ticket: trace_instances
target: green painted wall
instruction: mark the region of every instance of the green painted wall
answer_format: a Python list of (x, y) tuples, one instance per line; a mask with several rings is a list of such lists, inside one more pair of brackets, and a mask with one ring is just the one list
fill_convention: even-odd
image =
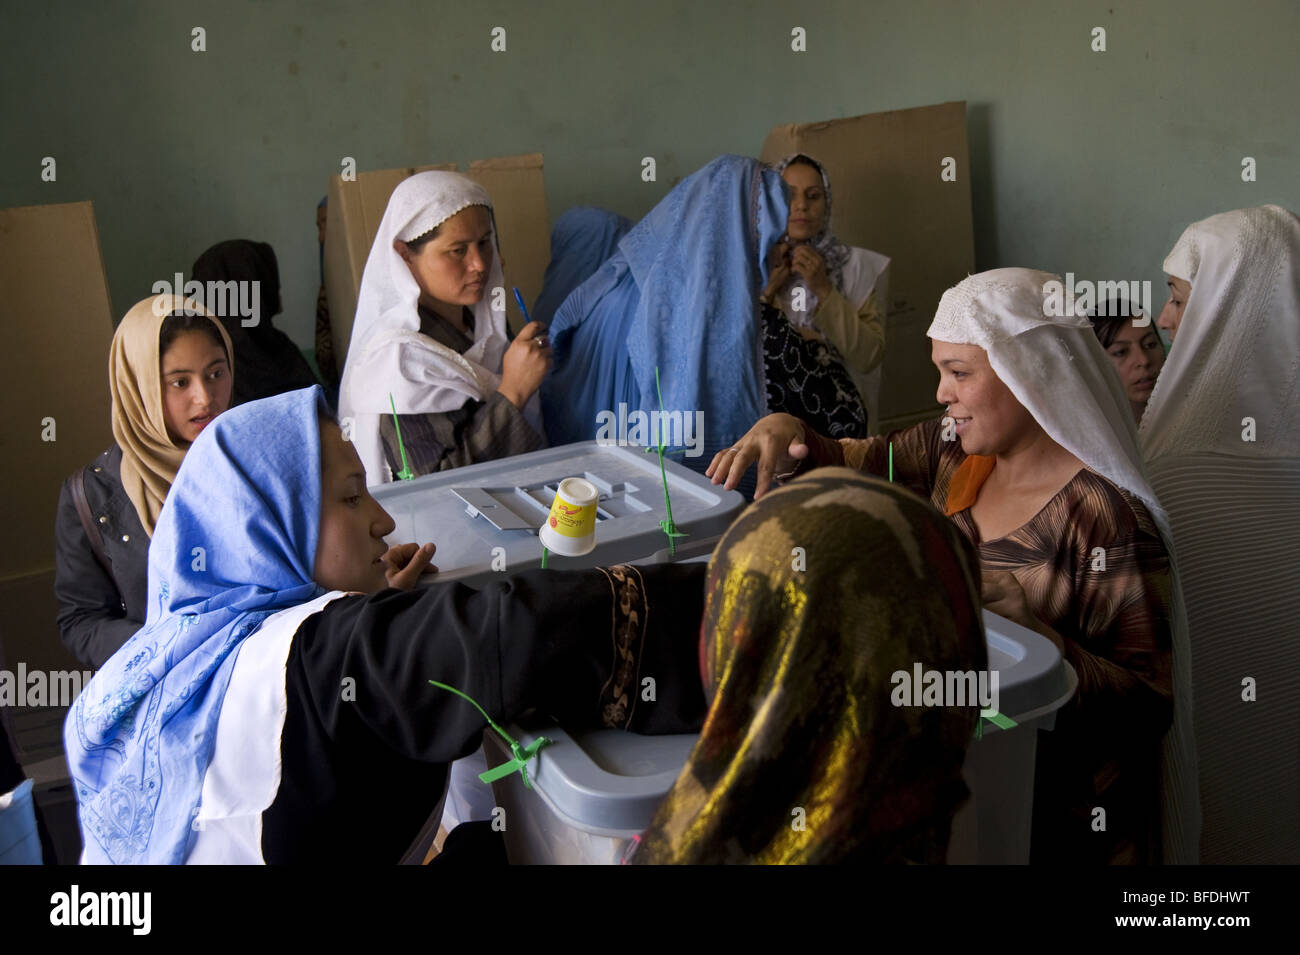
[[(442, 2), (55, 2), (7, 5), (0, 23), (0, 207), (93, 199), (117, 315), (215, 241), (241, 236), (271, 242), (280, 258), (286, 312), (276, 322), (309, 346), (318, 276), (314, 208), (343, 156), (355, 156), (361, 169), (542, 151), (552, 217), (574, 203), (600, 204), (637, 218), (680, 178), (723, 151), (756, 154), (770, 126), (964, 99), (969, 107), (978, 267), (1024, 264), (1089, 277), (1162, 279), (1159, 263), (1184, 225), (1210, 213), (1269, 201), (1300, 209), (1299, 6), (1294, 0), (1147, 2), (851, 2), (810, 3)], [(657, 157), (658, 182), (640, 181), (640, 158)], [(57, 183), (39, 180), (43, 156), (57, 158)], [(806, 28), (808, 53), (790, 52), (790, 31)], [(1258, 160), (1257, 183), (1241, 182), (1243, 156)], [(507, 52), (490, 52), (490, 30), (506, 28)], [(1092, 52), (1090, 30), (1106, 28), (1107, 52)], [(191, 52), (193, 26), (205, 27), (207, 52)]]

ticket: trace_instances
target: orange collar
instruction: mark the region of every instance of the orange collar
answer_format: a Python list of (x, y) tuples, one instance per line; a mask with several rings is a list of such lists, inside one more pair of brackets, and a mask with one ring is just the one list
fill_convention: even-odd
[(975, 503), (980, 489), (995, 466), (995, 456), (967, 455), (953, 474), (950, 480), (945, 503), (945, 515), (951, 516), (970, 507)]

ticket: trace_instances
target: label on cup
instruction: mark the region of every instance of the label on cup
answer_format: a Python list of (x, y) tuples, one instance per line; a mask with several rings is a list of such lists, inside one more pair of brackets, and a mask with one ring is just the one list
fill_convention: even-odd
[(598, 491), (592, 483), (582, 478), (568, 478), (560, 482), (546, 522), (539, 533), (542, 543), (550, 550), (562, 555), (579, 556), (590, 552), (595, 546), (594, 533), (595, 529)]

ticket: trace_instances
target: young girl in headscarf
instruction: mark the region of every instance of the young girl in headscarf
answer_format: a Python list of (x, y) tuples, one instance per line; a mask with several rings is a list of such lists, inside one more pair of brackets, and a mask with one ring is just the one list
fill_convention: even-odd
[(822, 469), (770, 494), (739, 517), (720, 542), (709, 565), (700, 652), (701, 671), (710, 707), (699, 741), (630, 860), (636, 863), (944, 863), (953, 815), (969, 795), (962, 778), (963, 761), (978, 718), (978, 706), (894, 706), (895, 672), (910, 674), (918, 663), (927, 671), (977, 673), (988, 666), (979, 605), (979, 570), (971, 546), (942, 515), (906, 489), (845, 469)]
[(145, 586), (149, 542), (166, 497), (190, 443), (231, 404), (233, 347), (223, 327), (196, 303), (173, 296), (154, 296), (135, 305), (120, 322), (111, 344), (109, 369), (114, 445), (66, 481), (61, 490), (55, 527), (56, 543), (55, 594), (59, 605), (58, 624), (63, 642), (78, 659), (95, 668), (103, 665), (144, 623), (147, 608)]
[(340, 415), (360, 453), (370, 485), (543, 448), (539, 406), (534, 397), (552, 361), (544, 326), (532, 321), (511, 343), (505, 321), (505, 286), (490, 199), (484, 187), (457, 173), (430, 170), (407, 178), (392, 193), (365, 267), (340, 392)]
[(1297, 721), (1300, 656), (1296, 647), (1295, 596), (1300, 590), (1300, 216), (1279, 206), (1261, 206), (1217, 215), (1188, 226), (1163, 264), (1173, 291), (1161, 315), (1162, 325), (1176, 337), (1148, 405), (1140, 433), (1152, 484), (1169, 514), (1186, 597), (1191, 643), (1203, 815), (1201, 862), (1213, 864), (1300, 863), (1300, 725)]
[[(1031, 860), (1055, 862), (1194, 862), (1199, 825), (1191, 728), (1189, 651), (1168, 523), (1144, 475), (1130, 405), (1086, 317), (1052, 315), (1046, 305), (1054, 275), (1023, 269), (999, 269), (969, 277), (945, 293), (928, 332), (940, 378), (937, 400), (948, 405), (946, 417), (868, 440), (828, 440), (788, 414), (763, 419), (736, 447), (716, 456), (709, 469), (715, 482), (733, 486), (750, 464), (759, 461), (758, 491), (765, 492), (775, 474), (807, 465), (842, 465), (893, 478), (941, 508), (980, 552), (984, 606), (1051, 639), (1079, 675), (1078, 692), (1040, 744), (1037, 758)], [(1155, 809), (1163, 796), (1163, 834)]]
[[(452, 582), (415, 590), (391, 589), (384, 540), (395, 524), (367, 491), (361, 462), (313, 387), (240, 406), (223, 415), (193, 446), (168, 497), (150, 551), (149, 614), (145, 627), (95, 675), (69, 711), (64, 738), (79, 807), (86, 863), (266, 862), (397, 863), (439, 805), (448, 764), (478, 749), (485, 722), (476, 708), (430, 679), (465, 692), (501, 724), (535, 705), (567, 725), (603, 725), (650, 733), (694, 731), (705, 707), (696, 667), (704, 567), (677, 565), (521, 573), (476, 590)], [(640, 675), (654, 675), (659, 688), (655, 703), (627, 707)], [(408, 588), (417, 559), (409, 551), (395, 581)]]
[(829, 179), (822, 165), (806, 155), (794, 154), (775, 164), (790, 191), (790, 212), (786, 232), (769, 253), (772, 267), (762, 298), (769, 405), (772, 411), (785, 411), (812, 422), (820, 432), (835, 437), (865, 437), (878, 381), (869, 376), (883, 358), (885, 339), (881, 306), (886, 300), (886, 271), (890, 259), (869, 250), (844, 245), (830, 230), (831, 196)]

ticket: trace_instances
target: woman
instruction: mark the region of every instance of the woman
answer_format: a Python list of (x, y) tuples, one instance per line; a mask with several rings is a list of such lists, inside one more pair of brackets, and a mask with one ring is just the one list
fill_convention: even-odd
[[(241, 239), (220, 242), (206, 250), (192, 265), (191, 278), (209, 288), (209, 283), (238, 283), (247, 285), (249, 289), (234, 296), (227, 294), (224, 308), (216, 307), (213, 301), (207, 301), (234, 345), (235, 364), (234, 372), (235, 388), (232, 404), (238, 404), (316, 384), (316, 377), (299, 349), (285, 333), (273, 326), (273, 317), (281, 312), (280, 283), (276, 256), (270, 244)], [(258, 302), (255, 325), (245, 326), (252, 318), (239, 314), (238, 303), (252, 303), (254, 294)]]
[(549, 325), (565, 299), (617, 251), (618, 243), (631, 227), (630, 221), (616, 213), (593, 207), (573, 207), (558, 217), (552, 230), (550, 259), (543, 281), (543, 287), (532, 309), (532, 317), (544, 325)]
[(1170, 516), (1185, 591), (1191, 639), (1204, 826), (1201, 841), (1202, 863), (1300, 863), (1300, 732), (1297, 728), (1295, 690), (1300, 684), (1294, 606), (1300, 580), (1300, 217), (1278, 206), (1262, 206), (1214, 216), (1189, 226), (1164, 262), (1164, 271), (1190, 291), (1162, 312), (1177, 335), (1142, 422), (1141, 437), (1152, 482)]
[(340, 413), (361, 456), (370, 486), (392, 480), (391, 475), (408, 477), (535, 450), (544, 446), (535, 394), (553, 359), (544, 327), (533, 321), (510, 343), (505, 320), (505, 286), (488, 192), (464, 175), (433, 170), (411, 176), (398, 185), (391, 196), (364, 271), (340, 395)]
[(830, 230), (831, 197), (829, 179), (823, 167), (807, 155), (795, 154), (775, 164), (790, 190), (790, 213), (786, 233), (769, 253), (773, 266), (763, 297), (764, 348), (767, 364), (769, 405), (773, 411), (787, 411), (813, 423), (819, 431), (834, 437), (865, 437), (880, 380), (870, 374), (883, 359), (885, 339), (880, 302), (885, 301), (887, 258), (869, 250), (845, 246)]
[[(685, 732), (698, 728), (705, 707), (696, 669), (703, 566), (524, 572), (477, 591), (455, 583), (407, 591), (430, 553), (409, 548), (395, 567), (386, 564), (384, 539), (395, 524), (367, 492), (361, 462), (313, 387), (235, 408), (196, 442), (169, 495), (150, 552), (151, 609), (146, 625), (86, 686), (69, 713), (64, 737), (77, 794), (87, 862), (264, 862), (396, 863), (438, 806), (449, 763), (478, 749), (485, 724), (476, 708), (427, 681), (438, 680), (470, 695), (500, 724), (534, 705), (570, 725), (602, 724), (648, 732)], [(638, 672), (656, 675), (657, 703), (618, 713)], [(195, 567), (194, 548), (203, 548), (205, 567)]]
[[(602, 412), (652, 413), (662, 409), (705, 422), (699, 457), (688, 455), (682, 463), (701, 470), (714, 452), (730, 445), (768, 408), (758, 298), (767, 281), (767, 252), (787, 229), (788, 209), (784, 185), (776, 171), (752, 159), (723, 155), (683, 180), (619, 241), (619, 250), (563, 301), (550, 328), (556, 351), (556, 369), (546, 380), (542, 393), (549, 440), (555, 445), (597, 437)], [(662, 438), (668, 447), (690, 444), (668, 433)]]
[(1141, 326), (1135, 320), (1142, 317), (1140, 311), (1132, 310), (1126, 301), (1112, 300), (1090, 318), (1099, 342), (1113, 362), (1130, 405), (1136, 422), (1141, 422), (1148, 401), (1165, 360), (1164, 348), (1151, 324), (1149, 316)]
[[(1166, 332), (1171, 345), (1179, 329), (1191, 289), (1189, 280), (1168, 273), (1166, 282), (1170, 294), (1157, 318), (1157, 326)], [(1189, 264), (1181, 265), (1183, 271), (1190, 271)]]
[(113, 337), (109, 365), (113, 446), (65, 481), (61, 491), (55, 526), (56, 544), (55, 593), (59, 605), (58, 624), (63, 642), (80, 662), (100, 668), (143, 624), (146, 614), (146, 577), (149, 542), (164, 501), (189, 446), (210, 423), (230, 406), (232, 390), (231, 341), (219, 322), (203, 315), (198, 303), (173, 296), (156, 296), (138, 303), (124, 316)]
[[(1044, 306), (1050, 274), (1022, 269), (1001, 269), (972, 276), (945, 292), (929, 331), (933, 361), (941, 372), (937, 400), (948, 405), (946, 418), (864, 441), (829, 441), (788, 415), (765, 418), (733, 449), (720, 453), (709, 466), (714, 482), (734, 486), (750, 463), (759, 461), (758, 492), (763, 494), (776, 471), (803, 464), (848, 466), (880, 475), (886, 473), (891, 455), (894, 479), (933, 501), (980, 551), (985, 607), (1042, 634), (1055, 643), (1079, 675), (1079, 692), (1038, 749), (1032, 852), (1034, 861), (1142, 862), (1160, 858), (1161, 836), (1154, 826), (1159, 778), (1155, 770), (1166, 729), (1163, 851), (1167, 861), (1193, 861), (1197, 818), (1189, 726), (1189, 670), (1177, 583), (1171, 568), (1163, 515), (1144, 477), (1129, 406), (1085, 318), (1047, 316)], [(1106, 809), (1105, 831), (1093, 829), (1097, 806)]]
[[(939, 513), (907, 490), (845, 469), (822, 469), (773, 493), (740, 516), (727, 532), (710, 561), (700, 659), (710, 709), (698, 743), (630, 860), (637, 863), (944, 863), (953, 815), (969, 795), (962, 777), (962, 764), (978, 718), (978, 706), (895, 707), (892, 675), (899, 671), (980, 672), (988, 667), (978, 599), (978, 567), (971, 547)], [(792, 546), (803, 547), (806, 565), (792, 559)]]

